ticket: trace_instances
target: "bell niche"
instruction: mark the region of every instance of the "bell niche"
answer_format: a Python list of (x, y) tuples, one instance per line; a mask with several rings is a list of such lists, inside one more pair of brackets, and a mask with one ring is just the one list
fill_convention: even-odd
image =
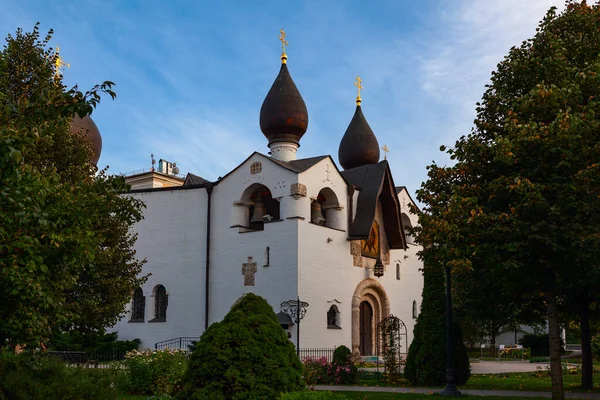
[(280, 220), (280, 204), (278, 200), (273, 198), (270, 190), (264, 185), (255, 183), (245, 190), (240, 200), (233, 203), (232, 223), (231, 227), (236, 227), (241, 228), (241, 231), (260, 231), (264, 229), (264, 224), (267, 223)]

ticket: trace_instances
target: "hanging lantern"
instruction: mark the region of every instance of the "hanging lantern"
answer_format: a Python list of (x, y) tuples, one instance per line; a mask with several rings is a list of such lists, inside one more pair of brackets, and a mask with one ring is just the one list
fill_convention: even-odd
[(379, 278), (380, 277), (384, 275), (384, 267), (382, 263), (381, 258), (377, 258), (374, 268), (374, 275)]

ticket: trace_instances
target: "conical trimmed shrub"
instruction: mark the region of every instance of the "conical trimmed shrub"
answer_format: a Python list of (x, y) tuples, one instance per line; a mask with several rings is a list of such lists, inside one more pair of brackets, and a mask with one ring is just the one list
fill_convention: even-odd
[(305, 389), (302, 377), (302, 365), (292, 344), (279, 324), (273, 309), (262, 297), (249, 293), (240, 298), (221, 322), (212, 324), (201, 337), (190, 358), (188, 370), (184, 378), (184, 389), (178, 398), (191, 400), (228, 399), (278, 399), (282, 393)]
[[(445, 290), (444, 275), (443, 270), (425, 266), (424, 275), (423, 298), (420, 313), (413, 331), (414, 337), (409, 349), (405, 370), (405, 378), (409, 380), (412, 385), (442, 385), (446, 383), (445, 296)], [(470, 367), (468, 354), (463, 342), (462, 332), (458, 324), (453, 324), (453, 335), (455, 366), (455, 384), (464, 385), (470, 377)]]

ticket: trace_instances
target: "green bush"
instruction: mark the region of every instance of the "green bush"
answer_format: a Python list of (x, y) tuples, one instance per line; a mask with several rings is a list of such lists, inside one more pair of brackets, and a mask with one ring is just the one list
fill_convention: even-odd
[(331, 392), (327, 391), (303, 391), (299, 392), (284, 393), (280, 400), (344, 400), (348, 398), (340, 394), (335, 394)]
[(118, 398), (118, 393), (110, 375), (101, 370), (67, 367), (65, 363), (55, 358), (38, 354), (34, 355), (26, 353), (16, 355), (4, 351), (0, 355), (0, 400), (113, 400)]
[[(409, 348), (408, 354), (404, 371), (405, 377), (411, 384), (420, 386), (429, 385), (436, 386), (443, 385), (446, 381), (446, 366), (445, 291), (443, 269), (425, 266), (424, 277), (423, 297), (421, 310), (414, 328), (414, 338)], [(453, 324), (453, 332), (455, 383), (459, 385), (464, 385), (470, 377), (470, 368), (469, 359), (466, 347), (463, 342), (462, 333), (459, 325)]]
[(549, 356), (549, 334), (526, 334), (519, 340), (519, 344), (523, 345), (523, 347), (531, 349), (531, 356)]
[(128, 384), (125, 390), (132, 394), (173, 395), (181, 391), (182, 387), (183, 377), (187, 367), (186, 354), (184, 350), (176, 350), (166, 349), (164, 350), (148, 350), (141, 352), (135, 350), (128, 353), (125, 358), (125, 364), (128, 377)]
[(305, 387), (302, 378), (302, 365), (296, 354), (294, 347), (279, 324), (272, 307), (262, 298), (250, 293), (240, 298), (221, 322), (212, 324), (204, 333), (192, 353), (184, 379), (185, 387), (179, 398), (192, 400), (229, 399), (250, 399), (255, 400), (266, 399), (270, 400), (279, 398), (282, 393), (301, 390)]
[(338, 364), (345, 364), (351, 362), (352, 353), (350, 349), (343, 345), (338, 347), (334, 350), (333, 357), (333, 363)]

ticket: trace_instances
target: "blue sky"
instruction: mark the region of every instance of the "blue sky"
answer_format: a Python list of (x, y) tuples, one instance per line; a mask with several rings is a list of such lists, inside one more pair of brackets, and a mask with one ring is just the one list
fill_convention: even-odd
[[(552, 0), (396, 0), (367, 2), (350, 0), (258, 1), (64, 0), (60, 1), (0, 0), (0, 32), (5, 36), (20, 27), (29, 31), (38, 20), (43, 33), (54, 28), (53, 45), (59, 44), (63, 58), (72, 65), (65, 72), (65, 83), (86, 89), (107, 79), (116, 83), (117, 100), (105, 99), (92, 115), (104, 138), (99, 167), (109, 165), (112, 174), (150, 167), (150, 153), (178, 164), (182, 173), (191, 172), (211, 180), (226, 174), (255, 150), (268, 153), (267, 143), (258, 126), (260, 106), (279, 70), (281, 49), (277, 34), (284, 27), (289, 43), (287, 51), (290, 72), (305, 100), (309, 113), (309, 125), (298, 153), (299, 158), (330, 154), (337, 160), (338, 145), (354, 112), (356, 91), (353, 82), (356, 75), (363, 77), (363, 111), (381, 145), (390, 148), (388, 157), (396, 185), (406, 185), (412, 195), (426, 177), (426, 168), (433, 160), (446, 165), (447, 157), (438, 150), (441, 144), (450, 145), (471, 129), (476, 102), (481, 98), (491, 72), (511, 47), (531, 37)], [(554, 0), (555, 5), (562, 6), (562, 1)]]

